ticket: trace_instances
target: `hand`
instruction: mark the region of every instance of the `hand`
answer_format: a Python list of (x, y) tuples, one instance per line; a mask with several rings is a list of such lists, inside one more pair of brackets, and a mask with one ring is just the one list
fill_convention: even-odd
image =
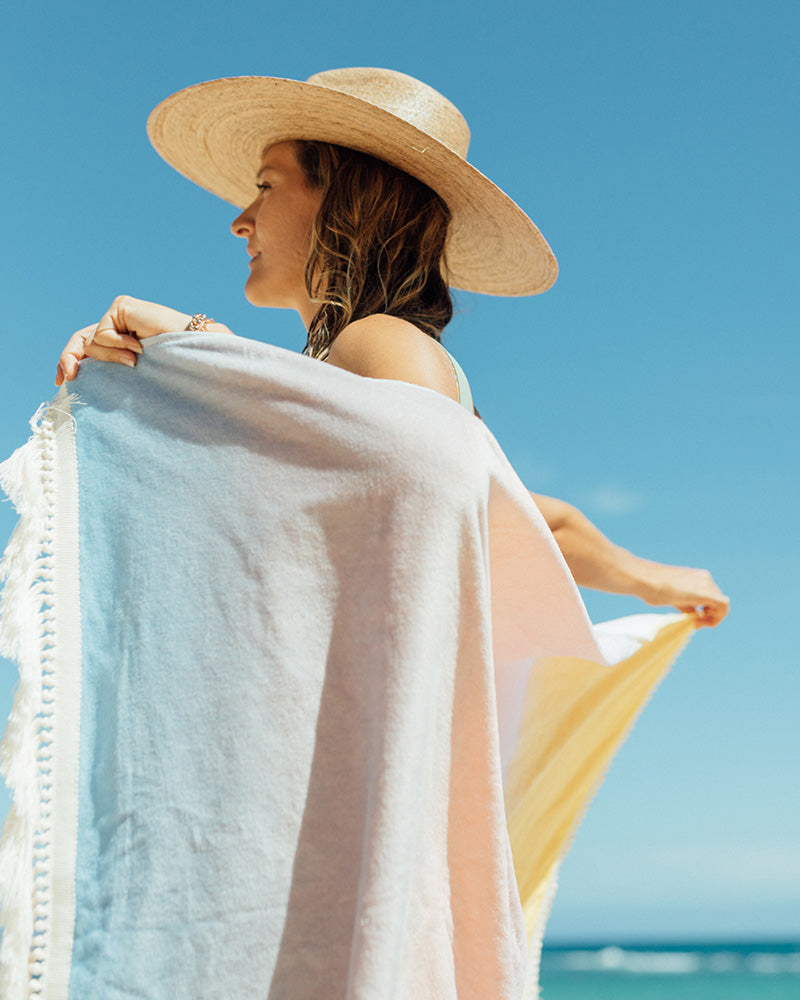
[[(142, 339), (163, 333), (185, 330), (192, 317), (167, 307), (128, 296), (118, 296), (98, 324), (83, 328), (72, 335), (59, 359), (55, 382), (57, 386), (74, 379), (78, 371), (78, 363), (82, 358), (87, 357), (134, 366), (138, 355), (143, 354)], [(209, 323), (207, 329), (216, 332), (230, 332), (221, 324)]]
[(722, 593), (709, 572), (705, 570), (652, 563), (648, 563), (644, 585), (640, 595), (647, 603), (655, 605), (670, 605), (681, 611), (694, 614), (698, 626), (717, 626), (729, 612), (729, 599)]

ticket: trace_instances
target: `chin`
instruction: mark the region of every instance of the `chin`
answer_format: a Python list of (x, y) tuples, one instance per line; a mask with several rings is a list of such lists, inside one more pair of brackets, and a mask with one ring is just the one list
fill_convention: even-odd
[(292, 295), (281, 289), (266, 287), (251, 279), (246, 282), (244, 290), (245, 296), (248, 302), (256, 307), (290, 309), (298, 309), (297, 296)]
[(245, 284), (244, 292), (247, 300), (251, 304), (257, 307), (267, 307), (275, 305), (273, 298), (263, 289), (258, 287), (258, 285), (249, 280)]

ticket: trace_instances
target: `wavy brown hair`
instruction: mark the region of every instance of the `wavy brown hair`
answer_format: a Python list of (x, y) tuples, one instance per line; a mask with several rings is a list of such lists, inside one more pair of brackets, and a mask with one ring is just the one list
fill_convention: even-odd
[(334, 339), (351, 322), (378, 312), (406, 319), (438, 341), (454, 311), (445, 273), (445, 245), (450, 214), (442, 198), (426, 185), (385, 162), (363, 153), (328, 143), (304, 140), (294, 142), (297, 159), (309, 183), (324, 193), (314, 224), (304, 279), (309, 296), (321, 304), (310, 324), (304, 353), (324, 360)]

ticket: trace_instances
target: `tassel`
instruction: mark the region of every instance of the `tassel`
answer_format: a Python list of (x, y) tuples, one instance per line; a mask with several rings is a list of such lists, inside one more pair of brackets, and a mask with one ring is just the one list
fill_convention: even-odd
[(68, 408), (71, 398), (63, 391), (51, 407), (43, 403), (31, 421), (32, 437), (0, 466), (0, 487), (10, 498), (20, 518), (0, 563), (0, 654), (18, 663), (19, 679), (13, 707), (0, 745), (0, 770), (14, 799), (0, 835), (0, 925), (4, 928), (0, 948), (0, 995), (6, 1000), (28, 1000), (42, 996), (47, 948), (47, 928), (51, 901), (49, 858), (50, 817), (51, 717), (53, 709), (54, 593), (53, 556), (53, 530), (55, 507), (54, 418)]

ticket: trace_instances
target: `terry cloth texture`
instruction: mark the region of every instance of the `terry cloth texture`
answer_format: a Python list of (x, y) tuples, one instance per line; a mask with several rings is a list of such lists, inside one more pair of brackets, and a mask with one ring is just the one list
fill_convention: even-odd
[(3, 745), (3, 769), (14, 795), (0, 854), (3, 1000), (217, 1000), (221, 997), (374, 1000), (509, 1000), (536, 994), (538, 951), (557, 867), (583, 810), (639, 710), (694, 627), (681, 615), (642, 615), (593, 631), (573, 582), (541, 516), (486, 427), (459, 405), (424, 387), (364, 378), (277, 348), (230, 336), (183, 332), (148, 339), (136, 369), (90, 361), (33, 423), (35, 435), (0, 468), (0, 477), (21, 515), (4, 560), (2, 651), (19, 661), (21, 681)]

